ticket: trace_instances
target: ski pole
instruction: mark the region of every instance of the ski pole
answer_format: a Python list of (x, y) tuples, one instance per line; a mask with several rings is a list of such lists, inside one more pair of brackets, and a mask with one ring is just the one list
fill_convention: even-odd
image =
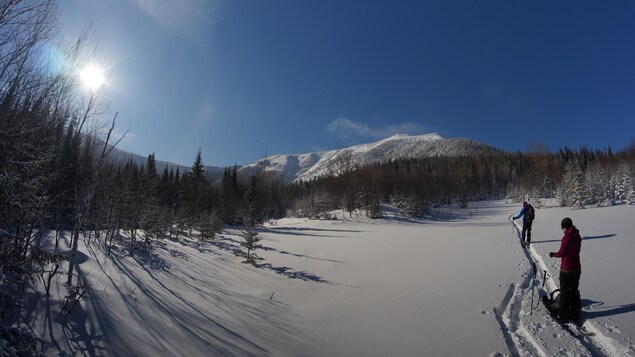
[(532, 298), (531, 302), (530, 315), (534, 314), (533, 313), (533, 309), (535, 290), (535, 280), (537, 272), (536, 268), (536, 264), (537, 263), (533, 262), (533, 266), (534, 276), (532, 280)]
[[(539, 298), (542, 299), (542, 291), (544, 290), (545, 282), (546, 284), (547, 274), (547, 270), (544, 270), (543, 277), (543, 281), (541, 289), (541, 293)], [(537, 303), (536, 308), (539, 306), (539, 301), (538, 304)]]

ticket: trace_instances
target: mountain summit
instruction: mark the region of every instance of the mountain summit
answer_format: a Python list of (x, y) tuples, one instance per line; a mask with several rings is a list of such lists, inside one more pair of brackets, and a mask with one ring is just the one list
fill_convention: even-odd
[(335, 150), (300, 154), (279, 154), (260, 159), (239, 169), (239, 174), (249, 174), (262, 170), (274, 174), (280, 175), (285, 182), (305, 181), (336, 172), (343, 163), (360, 166), (382, 162), (388, 162), (396, 159), (419, 158), (438, 156), (452, 156), (469, 155), (498, 150), (493, 147), (473, 140), (462, 138), (444, 138), (435, 133), (420, 135), (411, 135), (399, 134), (371, 143), (357, 145)]

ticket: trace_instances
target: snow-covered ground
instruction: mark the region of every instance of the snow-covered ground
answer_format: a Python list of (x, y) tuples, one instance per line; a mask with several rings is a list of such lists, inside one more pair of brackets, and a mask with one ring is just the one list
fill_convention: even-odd
[[(532, 248), (524, 251), (519, 244), (517, 230), (508, 219), (521, 205), (499, 201), (471, 203), (468, 209), (440, 208), (436, 219), (412, 220), (392, 211), (382, 220), (315, 221), (285, 218), (260, 230), (264, 248), (257, 252), (262, 259), (256, 265), (244, 264), (234, 253), (240, 241), (240, 230), (227, 229), (215, 243), (203, 243), (186, 238), (167, 240), (150, 253), (132, 258), (120, 251), (108, 258), (99, 242), (83, 245), (79, 268), (92, 285), (89, 297), (67, 317), (60, 316), (60, 303), (44, 309), (44, 300), (32, 295), (24, 302), (30, 307), (23, 320), (38, 334), (69, 354), (163, 356), (244, 355), (305, 356), (484, 356), (509, 355), (542, 356), (635, 355), (635, 237), (631, 230), (635, 207), (621, 206), (580, 210), (552, 207), (537, 209)], [(569, 215), (583, 235), (581, 289), (585, 327), (596, 336), (572, 335), (548, 317), (543, 307), (531, 308), (532, 294), (535, 307), (539, 299), (543, 269), (550, 274), (544, 287), (550, 291), (558, 286), (559, 259), (548, 258), (548, 252), (557, 250), (561, 240), (560, 219)], [(61, 282), (51, 293), (56, 297), (66, 295)], [(539, 272), (535, 280), (532, 265), (535, 261)]]

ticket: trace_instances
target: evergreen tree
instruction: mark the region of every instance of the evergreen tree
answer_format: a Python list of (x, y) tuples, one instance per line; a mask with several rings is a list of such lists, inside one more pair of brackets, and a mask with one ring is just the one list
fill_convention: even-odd
[(192, 176), (193, 179), (196, 184), (203, 184), (206, 182), (205, 177), (205, 167), (202, 160), (202, 153), (201, 149), (199, 149), (196, 156), (195, 161), (192, 166), (191, 172)]
[(213, 214), (203, 221), (201, 229), (201, 240), (211, 240), (215, 239), (216, 235), (222, 231), (223, 227), (223, 223), (222, 219), (218, 213), (214, 212)]
[(160, 206), (160, 199), (158, 196), (158, 190), (160, 186), (159, 176), (157, 174), (154, 152), (148, 156), (145, 168), (142, 172), (140, 185), (142, 206), (141, 209), (140, 222), (139, 226), (144, 231), (144, 239), (142, 243), (142, 247), (147, 250), (151, 249), (153, 239), (161, 238), (166, 229), (166, 212), (165, 208)]
[(571, 201), (567, 203), (576, 209), (585, 208), (585, 204), (588, 200), (588, 194), (585, 186), (584, 175), (581, 162), (575, 160), (570, 162), (567, 164), (566, 173), (564, 179), (565, 190), (567, 190), (567, 195)]
[(183, 222), (187, 227), (190, 236), (194, 229), (199, 228), (205, 216), (204, 211), (207, 196), (206, 181), (204, 174), (205, 170), (202, 160), (202, 154), (199, 148), (194, 163), (190, 172), (183, 176), (183, 209), (184, 211)]
[(635, 190), (633, 175), (630, 167), (627, 162), (622, 162), (619, 166), (616, 173), (615, 184), (615, 197), (622, 202), (626, 202), (628, 203), (632, 202), (633, 191)]
[(262, 217), (260, 214), (259, 205), (260, 207), (260, 197), (258, 187), (258, 176), (254, 174), (251, 176), (250, 183), (244, 195), (244, 224), (247, 226), (254, 226), (262, 223)]
[(220, 199), (218, 211), (223, 221), (228, 224), (233, 224), (237, 223), (237, 210), (239, 198), (238, 188), (237, 169), (236, 164), (233, 170), (228, 167), (225, 169), (222, 177), (220, 189)]
[(241, 242), (241, 246), (247, 249), (247, 258), (246, 263), (252, 263), (256, 257), (255, 253), (251, 253), (262, 246), (259, 243), (261, 239), (257, 230), (251, 224), (247, 224), (244, 231), (241, 234), (243, 241)]

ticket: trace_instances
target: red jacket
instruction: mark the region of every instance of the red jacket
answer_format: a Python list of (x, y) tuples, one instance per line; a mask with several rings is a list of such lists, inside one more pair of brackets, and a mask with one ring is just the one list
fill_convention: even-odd
[(581, 237), (576, 227), (573, 226), (566, 230), (561, 242), (560, 250), (556, 253), (555, 257), (561, 257), (561, 272), (568, 273), (576, 273), (581, 272), (580, 256), (581, 244)]

